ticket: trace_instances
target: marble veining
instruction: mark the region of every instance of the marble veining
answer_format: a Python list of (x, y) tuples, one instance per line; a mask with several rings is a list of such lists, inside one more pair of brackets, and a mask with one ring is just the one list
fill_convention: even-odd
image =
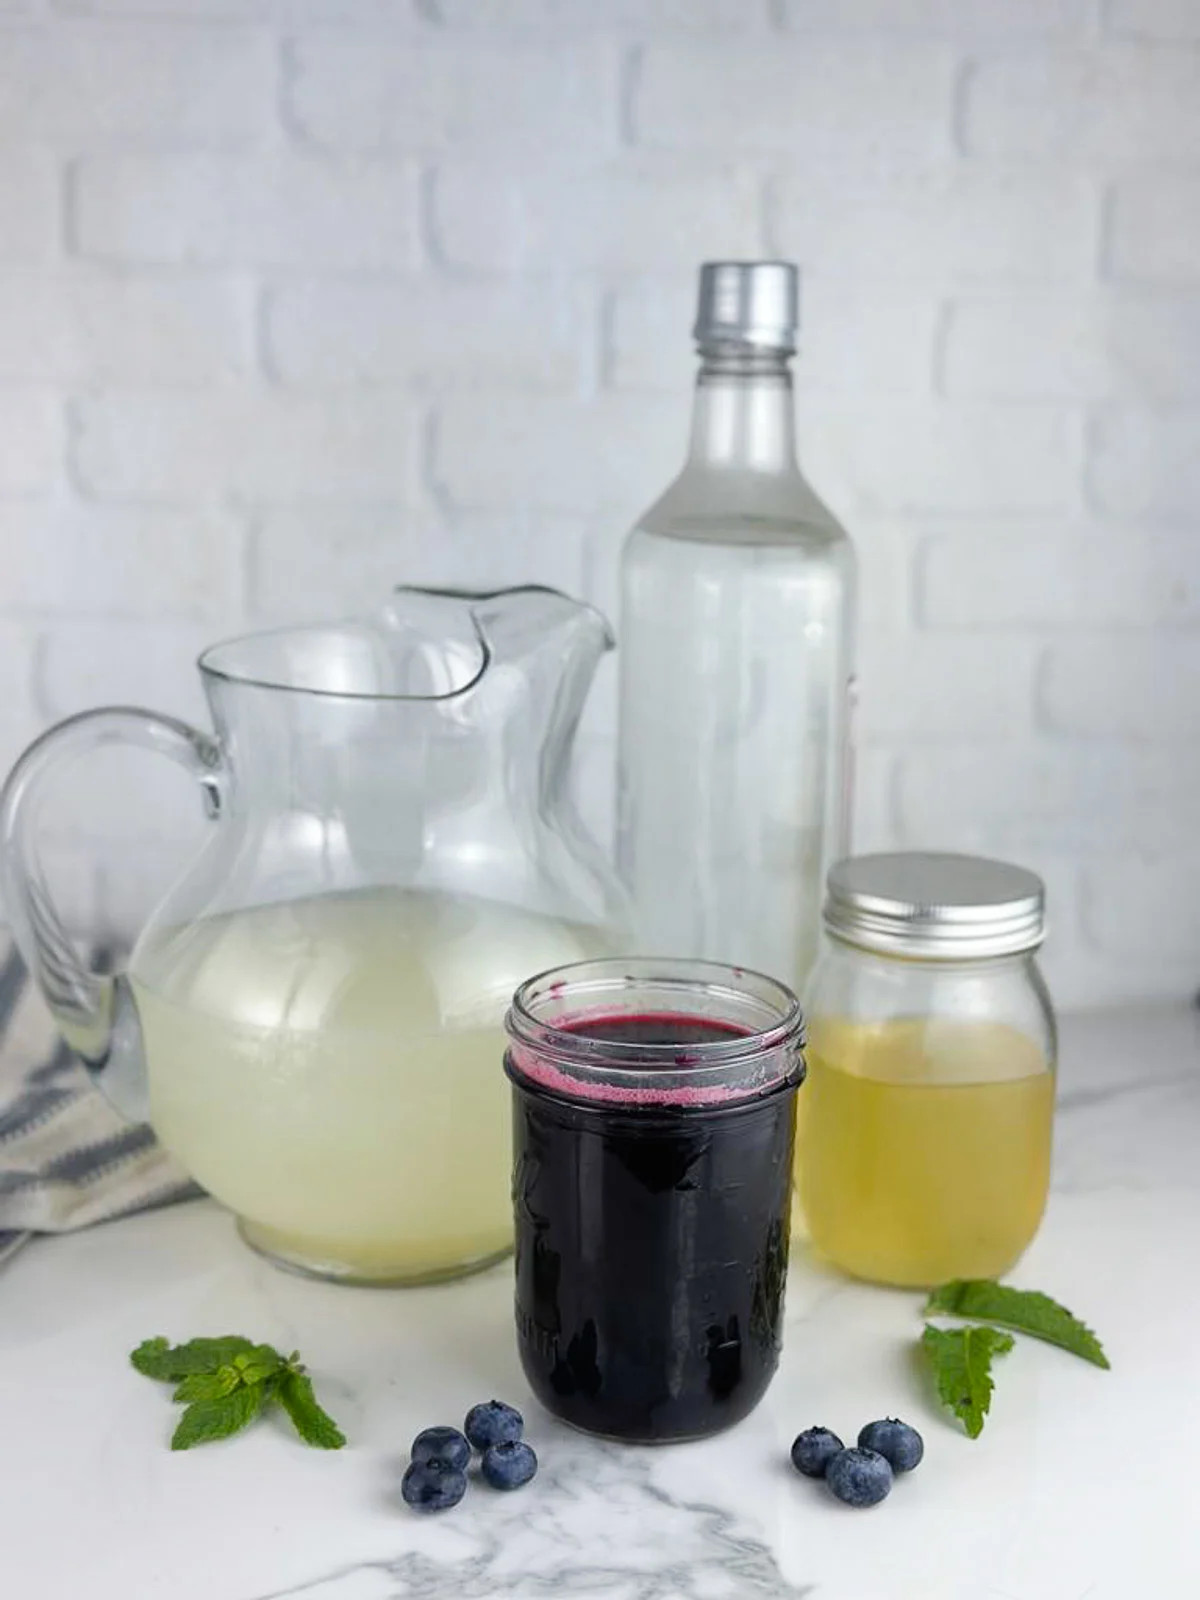
[[(467, 1549), (439, 1559), (422, 1552), (399, 1550), (394, 1557), (347, 1565), (294, 1586), (254, 1596), (252, 1600), (492, 1600), (549, 1600), (558, 1595), (602, 1596), (607, 1600), (794, 1600), (815, 1594), (815, 1586), (789, 1584), (770, 1548), (719, 1506), (677, 1498), (652, 1482), (651, 1454), (595, 1441), (564, 1450), (564, 1436), (557, 1435), (552, 1466), (543, 1469), (532, 1492), (496, 1501), (456, 1542)], [(489, 1492), (472, 1485), (476, 1497)]]

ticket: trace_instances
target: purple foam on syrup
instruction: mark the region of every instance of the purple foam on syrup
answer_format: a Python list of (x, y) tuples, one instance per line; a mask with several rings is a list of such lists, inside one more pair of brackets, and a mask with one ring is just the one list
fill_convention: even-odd
[[(684, 1107), (730, 1103), (745, 1099), (773, 1086), (773, 1082), (646, 1084), (646, 1075), (705, 1069), (703, 1054), (683, 1048), (673, 1055), (669, 1065), (649, 1053), (643, 1062), (607, 1066), (600, 1055), (592, 1065), (597, 1074), (609, 1071), (611, 1077), (591, 1076), (586, 1068), (579, 1076), (527, 1046), (513, 1044), (510, 1057), (523, 1078), (556, 1095), (610, 1105)], [(663, 1045), (686, 1041), (698, 1044), (728, 1043), (752, 1037), (747, 1029), (711, 1018), (696, 1018), (683, 1015), (626, 1015), (608, 1012), (565, 1019), (555, 1024), (564, 1032), (600, 1043)], [(612, 1080), (623, 1071), (639, 1075), (641, 1082), (628, 1084)]]
[(523, 1078), (557, 1094), (572, 1098), (612, 1104), (638, 1105), (685, 1106), (717, 1103), (745, 1098), (746, 1088), (714, 1085), (627, 1086), (605, 1081), (585, 1080), (563, 1071), (552, 1063), (518, 1048), (513, 1048), (513, 1059)]

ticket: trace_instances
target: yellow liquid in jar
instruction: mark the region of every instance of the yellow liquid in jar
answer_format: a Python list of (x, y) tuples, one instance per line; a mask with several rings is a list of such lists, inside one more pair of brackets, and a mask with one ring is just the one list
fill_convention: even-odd
[(813, 1021), (806, 1056), (809, 1074), (798, 1098), (796, 1159), (797, 1193), (813, 1247), (844, 1270), (865, 1280), (918, 1288), (961, 1277), (996, 1277), (1011, 1268), (1035, 1235), (1043, 1213), (1049, 1184), (1054, 1094), (1054, 1076), (1033, 1041), (1000, 1024), (913, 1019), (867, 1025), (825, 1018)]
[(275, 1255), (329, 1275), (394, 1282), (445, 1276), (497, 1257), (511, 1246), (511, 1091), (503, 1070), (505, 1012), (514, 989), (530, 972), (607, 952), (599, 931), (470, 897), (382, 888), (265, 905), (150, 933), (134, 954), (131, 975), (148, 1060), (152, 1122), (163, 1143), (202, 1186), (239, 1216), (249, 1241)]

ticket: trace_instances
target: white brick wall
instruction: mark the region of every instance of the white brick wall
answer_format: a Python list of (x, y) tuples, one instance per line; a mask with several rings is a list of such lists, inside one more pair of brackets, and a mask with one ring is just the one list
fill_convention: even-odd
[(851, 32), (945, 33), (951, 36), (979, 36), (1000, 40), (1025, 36), (1069, 36), (1086, 27), (1092, 11), (1091, 0), (840, 0), (832, 7), (824, 0), (784, 0), (784, 17), (796, 28), (836, 27)]
[(1039, 404), (1018, 409), (975, 405), (952, 407), (932, 401), (903, 404), (885, 413), (868, 402), (859, 410), (805, 407), (802, 434), (815, 479), (826, 486), (840, 508), (938, 513), (1040, 513), (1069, 510), (1078, 494), (1079, 448), (1074, 416)]
[(584, 403), (529, 397), (496, 406), (484, 397), (445, 402), (439, 411), (432, 465), (433, 486), (451, 505), (467, 509), (535, 508), (549, 511), (590, 510), (606, 506), (635, 512), (662, 487), (649, 462), (681, 458), (686, 441), (687, 408), (675, 400), (606, 396)]
[(936, 160), (949, 154), (954, 53), (944, 44), (862, 40), (848, 42), (789, 38), (731, 51), (725, 41), (681, 50), (671, 42), (652, 44), (641, 61), (634, 105), (634, 133), (647, 147), (716, 154), (782, 154), (804, 167), (818, 162), (876, 158)]
[[(1200, 585), (1194, 532), (1158, 532), (1142, 526), (1094, 522), (1071, 527), (1055, 522), (1015, 529), (1000, 523), (929, 534), (918, 556), (919, 619), (943, 632), (954, 628), (995, 630), (1046, 629), (1048, 637), (1070, 630), (1106, 630), (1103, 646), (1119, 661), (1127, 639), (1120, 635), (1130, 629), (1154, 630), (1169, 624), (1200, 626)], [(1160, 633), (1150, 635), (1154, 649), (1170, 642)]]
[(1096, 186), (1073, 172), (991, 170), (972, 163), (948, 162), (882, 175), (819, 171), (779, 179), (772, 246), (794, 255), (816, 279), (827, 275), (885, 284), (903, 280), (935, 288), (943, 281), (971, 280), (1011, 284), (1019, 288), (1024, 281), (1084, 283), (1095, 273), (1099, 216)]
[(0, 381), (57, 382), (65, 385), (142, 384), (189, 386), (248, 376), (253, 346), (252, 296), (236, 284), (127, 276), (113, 279), (42, 271), (0, 276)]
[(257, 615), (283, 621), (329, 616), (330, 594), (338, 595), (346, 608), (370, 608), (400, 580), (407, 583), (475, 588), (504, 587), (537, 580), (579, 595), (587, 585), (585, 548), (579, 520), (526, 515), (406, 513), (390, 508), (386, 511), (272, 511), (256, 520), (250, 543), (251, 600)]
[(416, 202), (414, 174), (402, 165), (332, 160), (306, 154), (211, 155), (190, 153), (84, 156), (69, 181), (73, 241), (82, 257), (119, 263), (304, 269), (308, 271), (401, 271), (414, 265), (416, 250)]
[(64, 429), (61, 403), (40, 387), (25, 393), (0, 390), (0, 500), (10, 497), (35, 497), (48, 491), (55, 481), (57, 466), (63, 454)]
[(983, 730), (996, 740), (1032, 732), (1037, 645), (1029, 639), (1013, 646), (998, 670), (994, 644), (988, 638), (886, 638), (879, 648), (864, 631), (861, 652), (864, 674), (874, 691), (859, 704), (859, 726), (864, 739), (910, 740), (916, 745), (929, 740), (972, 740)]
[(11, 148), (7, 141), (0, 145), (0, 262), (41, 261), (52, 254), (59, 230), (60, 205), (59, 180), (56, 162), (48, 151), (32, 148)]
[(1121, 281), (1142, 282), (1154, 285), (1176, 282), (1185, 287), (1200, 278), (1200, 179), (1150, 176), (1118, 182), (1113, 190), (1109, 260), (1112, 276)]
[(1106, 163), (1122, 170), (1157, 161), (1173, 165), (1181, 150), (1195, 149), (1200, 139), (1200, 54), (1173, 46), (1107, 44), (1097, 50), (1026, 48), (972, 64), (965, 83), (964, 135), (967, 152), (986, 156), (1063, 159)]
[[(554, 582), (612, 610), (623, 527), (678, 466), (688, 419), (693, 269), (710, 255), (785, 253), (805, 269), (798, 385), (802, 453), (814, 482), (853, 528), (863, 565), (858, 837), (860, 846), (945, 844), (1023, 859), (1047, 876), (1054, 924), (1047, 969), (1063, 1001), (1192, 991), (1200, 977), (1200, 0), (12, 0), (0, 6), (0, 764), (50, 720), (100, 700), (142, 701), (201, 717), (192, 657), (205, 640), (248, 626), (368, 605), (393, 582)], [(54, 872), (74, 913), (129, 928), (203, 827), (180, 776), (143, 756), (103, 761), (59, 796), (47, 825)], [(606, 666), (588, 719), (578, 774), (589, 813), (604, 826), (611, 792), (613, 674)]]
[(1191, 40), (1200, 39), (1200, 13), (1192, 0), (1109, 0), (1108, 20), (1114, 34), (1148, 38)]
[(1167, 402), (1200, 398), (1200, 297), (1077, 295), (1038, 299), (1030, 295), (993, 302), (956, 301), (948, 310), (944, 350), (944, 384), (949, 395), (1019, 400), (1056, 399), (1081, 401), (1130, 398)]
[(1200, 408), (1122, 409), (1101, 414), (1094, 424), (1090, 489), (1099, 509), (1112, 515), (1169, 518), (1192, 524), (1193, 531), (1200, 498)]
[[(84, 623), (96, 618), (157, 617), (224, 618), (239, 605), (239, 529), (228, 519), (192, 512), (87, 506), (64, 502), (0, 507), (0, 547), (5, 553), (5, 603), (12, 611), (52, 621), (58, 614), (73, 614)], [(70, 644), (71, 630), (63, 628), (63, 638)], [(89, 670), (103, 671), (101, 664), (89, 663)]]
[(548, 44), (482, 45), (461, 39), (426, 45), (324, 35), (301, 40), (295, 52), (290, 101), (296, 126), (317, 144), (336, 149), (428, 151), (506, 147), (534, 155), (566, 138), (575, 149), (613, 147), (618, 137), (618, 49), (612, 40), (565, 48)]
[(470, 166), (448, 161), (433, 171), (430, 246), (434, 259), (452, 270), (572, 275), (583, 272), (646, 273), (690, 269), (706, 250), (753, 256), (764, 248), (759, 186), (752, 176), (726, 167), (659, 157), (643, 161), (623, 154), (609, 163), (586, 162), (565, 172), (556, 151), (543, 163), (531, 164), (528, 157)]
[(272, 92), (273, 54), (270, 39), (225, 28), (211, 33), (148, 25), (92, 27), (82, 24), (62, 30), (36, 26), (6, 31), (0, 55), (0, 139), (28, 137), (93, 143), (191, 140), (235, 144), (259, 134)]
[[(268, 361), (280, 382), (319, 385), (406, 385), (442, 389), (466, 386), (568, 390), (579, 386), (595, 336), (595, 318), (589, 295), (571, 290), (549, 296), (544, 285), (516, 283), (503, 286), (307, 283), (282, 287), (268, 297), (264, 325)], [(447, 322), (454, 326), (454, 338), (446, 339)]]
[(1052, 648), (1046, 660), (1039, 701), (1047, 728), (1057, 733), (1095, 737), (1116, 736), (1136, 744), (1151, 745), (1158, 741), (1200, 742), (1200, 635), (1157, 639), (1150, 643), (1140, 638), (1123, 640), (1116, 650), (1111, 642), (1074, 641)]
[(79, 402), (73, 465), (83, 491), (99, 499), (183, 503), (217, 498), (291, 501), (314, 498), (358, 500), (409, 498), (414, 477), (416, 434), (411, 407), (395, 399), (339, 394), (328, 398), (255, 394), (238, 389), (186, 395), (115, 391)]

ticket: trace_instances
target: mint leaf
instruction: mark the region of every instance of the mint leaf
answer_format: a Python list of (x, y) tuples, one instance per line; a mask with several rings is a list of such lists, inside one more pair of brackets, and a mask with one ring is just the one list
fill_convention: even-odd
[(318, 1403), (297, 1351), (285, 1358), (269, 1344), (257, 1344), (246, 1338), (232, 1335), (212, 1338), (197, 1338), (174, 1347), (162, 1336), (143, 1341), (131, 1354), (132, 1365), (146, 1376), (176, 1383), (173, 1398), (186, 1407), (171, 1441), (172, 1450), (182, 1450), (239, 1432), (272, 1403), (282, 1403), (302, 1440), (316, 1448), (340, 1449), (346, 1441), (338, 1426)]
[(1110, 1364), (1095, 1334), (1066, 1308), (1043, 1293), (1016, 1289), (990, 1280), (958, 1280), (941, 1286), (932, 1292), (925, 1308), (925, 1315), (949, 1315), (986, 1320), (1033, 1336), (1053, 1344), (1106, 1370)]
[(308, 1445), (323, 1449), (340, 1449), (346, 1444), (345, 1437), (334, 1421), (317, 1402), (310, 1378), (303, 1371), (291, 1370), (284, 1377), (278, 1391), (278, 1398), (291, 1419), (298, 1434)]
[(232, 1366), (245, 1384), (253, 1384), (275, 1375), (285, 1364), (284, 1359), (272, 1346), (261, 1344), (233, 1357)]
[(187, 1407), (172, 1436), (171, 1447), (173, 1451), (185, 1450), (204, 1443), (228, 1437), (242, 1430), (259, 1414), (270, 1395), (270, 1385), (264, 1382), (251, 1386), (242, 1386), (221, 1398), (198, 1400)]
[(1003, 1355), (1012, 1349), (1014, 1342), (1010, 1334), (985, 1326), (974, 1326), (944, 1330), (926, 1324), (921, 1344), (933, 1373), (939, 1399), (960, 1418), (970, 1438), (977, 1438), (982, 1431), (992, 1396), (991, 1364), (993, 1356)]
[(251, 1341), (240, 1336), (226, 1336), (194, 1339), (173, 1348), (162, 1336), (144, 1341), (132, 1352), (130, 1359), (137, 1371), (150, 1378), (175, 1382), (197, 1373), (215, 1373), (223, 1366), (231, 1364), (236, 1356), (256, 1350)]
[(215, 1373), (195, 1373), (184, 1378), (174, 1391), (173, 1398), (177, 1403), (188, 1404), (199, 1401), (221, 1399), (243, 1385), (243, 1379), (233, 1366), (225, 1366)]
[(144, 1375), (154, 1378), (164, 1378), (168, 1375), (165, 1369), (168, 1364), (165, 1359), (170, 1353), (169, 1341), (165, 1337), (159, 1336), (144, 1341), (131, 1353), (130, 1358), (133, 1367)]

